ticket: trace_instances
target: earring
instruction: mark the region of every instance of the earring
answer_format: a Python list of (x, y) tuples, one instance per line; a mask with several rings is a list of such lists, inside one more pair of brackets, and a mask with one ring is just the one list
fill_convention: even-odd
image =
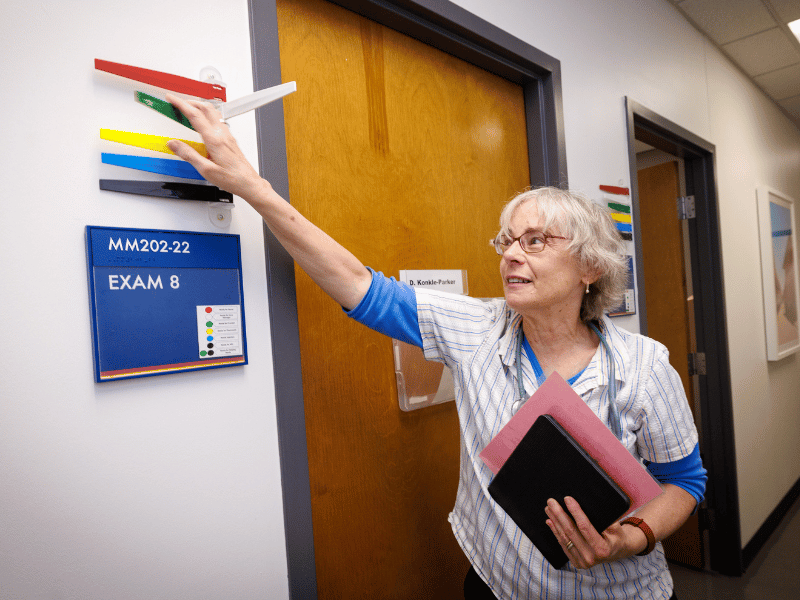
[(590, 289), (589, 288), (590, 284), (588, 282), (586, 285), (586, 289), (585, 293), (588, 294), (590, 293)]

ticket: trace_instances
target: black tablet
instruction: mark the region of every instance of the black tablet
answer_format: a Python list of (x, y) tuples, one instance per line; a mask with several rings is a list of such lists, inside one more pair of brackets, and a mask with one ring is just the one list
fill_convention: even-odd
[(488, 488), (491, 495), (539, 550), (553, 567), (560, 569), (567, 563), (568, 559), (546, 522), (547, 516), (544, 510), (548, 499), (555, 498), (565, 509), (564, 498), (569, 495), (577, 501), (597, 531), (602, 532), (630, 509), (631, 501), (623, 491), (575, 441), (551, 415), (541, 415), (534, 423), (493, 479)]

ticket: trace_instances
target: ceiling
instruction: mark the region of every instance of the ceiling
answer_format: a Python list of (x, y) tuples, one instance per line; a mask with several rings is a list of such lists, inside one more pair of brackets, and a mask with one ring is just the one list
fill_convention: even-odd
[(800, 18), (800, 0), (669, 0), (688, 21), (703, 33), (767, 95), (800, 129), (800, 43), (786, 24)]

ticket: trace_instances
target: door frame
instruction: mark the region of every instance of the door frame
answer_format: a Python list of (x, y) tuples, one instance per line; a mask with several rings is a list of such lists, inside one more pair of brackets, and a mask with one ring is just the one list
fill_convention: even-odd
[[(567, 171), (561, 88), (560, 62), (447, 0), (333, 0), (334, 3), (520, 85), (524, 90), (531, 186), (567, 186)], [(317, 599), (317, 593), (311, 504), (294, 268), (293, 260), (264, 226), (268, 304), (269, 303), (279, 448), (290, 599)], [(249, 0), (251, 44), (255, 90), (281, 84), (276, 0)], [(255, 112), (260, 172), (284, 198), (290, 201), (282, 102), (268, 104)]]
[[(701, 452), (709, 477), (705, 498), (705, 507), (700, 514), (701, 530), (708, 530), (710, 569), (728, 575), (742, 575), (743, 565), (733, 422), (733, 410), (726, 319), (718, 204), (715, 169), (715, 146), (630, 99), (626, 97), (633, 231), (641, 231), (635, 148), (636, 139), (684, 160), (686, 195), (694, 196), (696, 217), (688, 222), (698, 351), (706, 355), (706, 375), (699, 375), (700, 404)], [(640, 332), (647, 336), (647, 321), (641, 239), (634, 234), (637, 289)]]

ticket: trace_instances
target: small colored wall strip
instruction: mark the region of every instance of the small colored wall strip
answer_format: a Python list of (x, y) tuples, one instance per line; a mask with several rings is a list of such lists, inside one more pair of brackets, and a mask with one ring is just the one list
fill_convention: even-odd
[(226, 91), (224, 86), (194, 80), (171, 74), (99, 59), (95, 59), (95, 68), (102, 71), (165, 89), (206, 99), (226, 101)]
[(215, 186), (174, 182), (147, 181), (137, 180), (122, 180), (100, 179), (99, 184), (101, 190), (185, 200), (233, 203), (233, 196), (228, 192), (221, 190)]
[(145, 93), (137, 91), (135, 94), (136, 101), (189, 128), (194, 130), (188, 119), (176, 108), (170, 103)]
[[(122, 143), (128, 145), (165, 153), (175, 155), (167, 146), (166, 143), (172, 139), (176, 138), (129, 132), (107, 129), (100, 129), (100, 135), (101, 139)], [(199, 153), (207, 158), (208, 154), (204, 144), (187, 140), (181, 139), (181, 141), (189, 145), (199, 152)]]
[(240, 357), (209, 359), (195, 362), (179, 363), (168, 365), (163, 365), (108, 371), (102, 371), (99, 378), (104, 381), (125, 377), (140, 376), (145, 376), (179, 371), (192, 370), (216, 366), (225, 366), (239, 364), (246, 364), (245, 358), (241, 355)]
[(102, 153), (101, 156), (102, 163), (143, 171), (183, 178), (199, 180), (205, 180), (197, 170), (185, 161), (118, 154)]
[(630, 224), (632, 221), (631, 216), (629, 215), (617, 213), (611, 213), (611, 217), (618, 223), (625, 223)]
[[(624, 240), (632, 241), (632, 227), (631, 206), (616, 199), (607, 199), (607, 203), (612, 218), (615, 222), (617, 229)], [(603, 192), (617, 196), (630, 196), (629, 188), (618, 186), (600, 185), (599, 188)]]
[(604, 185), (600, 185), (599, 188), (601, 191), (616, 195), (630, 196), (629, 188), (624, 187)]

